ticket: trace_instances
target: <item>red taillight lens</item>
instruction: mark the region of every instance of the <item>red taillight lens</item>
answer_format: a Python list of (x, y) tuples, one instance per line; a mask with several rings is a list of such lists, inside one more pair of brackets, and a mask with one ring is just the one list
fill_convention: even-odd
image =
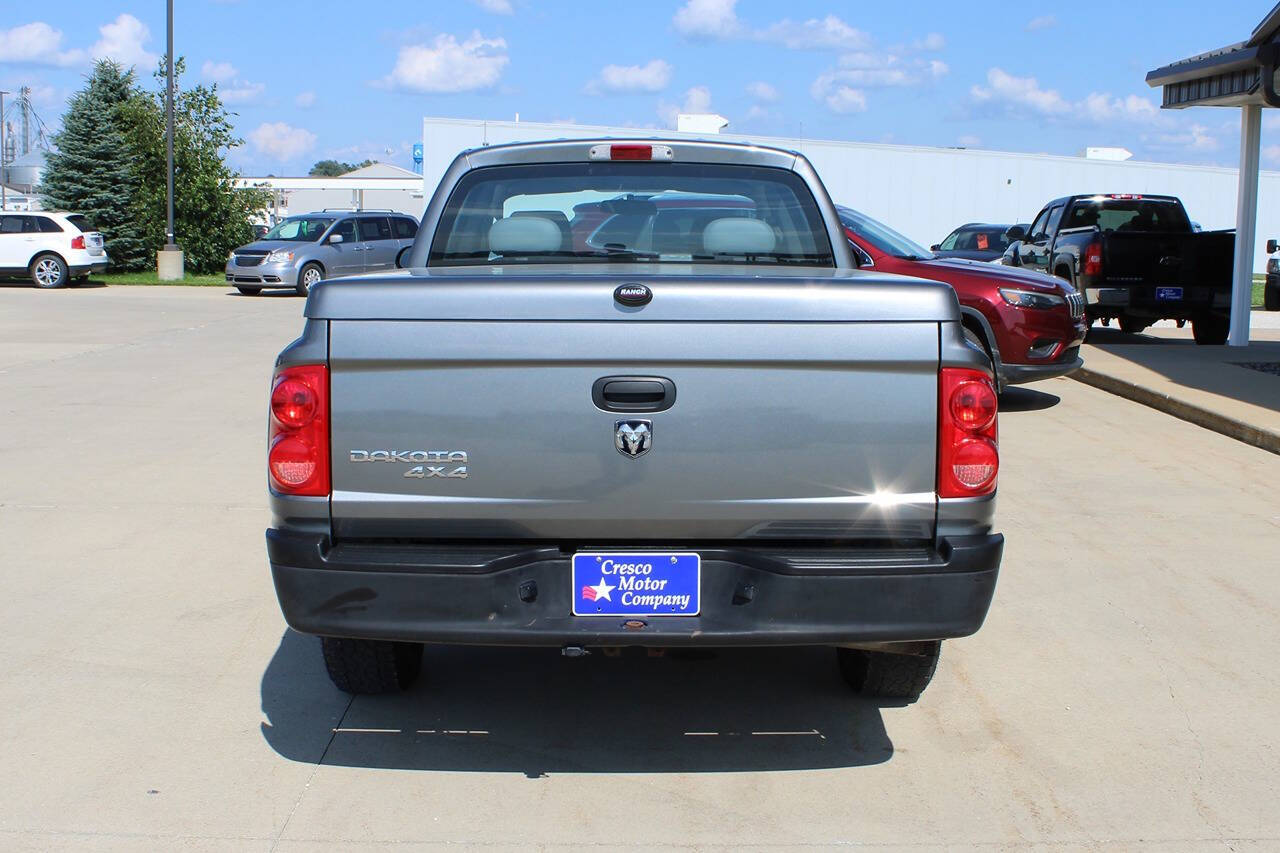
[(649, 145), (625, 144), (615, 144), (610, 146), (610, 159), (620, 161), (647, 161), (653, 159), (653, 146)]
[(271, 408), (273, 416), (286, 429), (299, 429), (306, 425), (314, 416), (318, 400), (316, 393), (308, 384), (296, 378), (286, 378), (278, 382), (273, 390), (271, 398)]
[(995, 491), (999, 464), (997, 415), (998, 403), (994, 386), (990, 378), (982, 371), (965, 368), (943, 368), (939, 374), (938, 479), (938, 495), (943, 498), (972, 497), (989, 494)]
[(965, 382), (955, 387), (950, 396), (949, 401), (952, 416), (956, 424), (969, 431), (978, 431), (986, 429), (995, 420), (997, 413), (997, 397), (990, 383), (986, 380)]
[(1101, 242), (1093, 242), (1088, 245), (1085, 254), (1083, 271), (1085, 275), (1094, 276), (1101, 275), (1102, 271), (1102, 246)]
[(272, 488), (281, 493), (306, 496), (326, 496), (330, 493), (328, 375), (326, 365), (301, 365), (286, 368), (277, 375), (272, 389), (268, 467)]
[(85, 239), (83, 235), (72, 237), (71, 246), (72, 249), (80, 250), (84, 250), (86, 247)]

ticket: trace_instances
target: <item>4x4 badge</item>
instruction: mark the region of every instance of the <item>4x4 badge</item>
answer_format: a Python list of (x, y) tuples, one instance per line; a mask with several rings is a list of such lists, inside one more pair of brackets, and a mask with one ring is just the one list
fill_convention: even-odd
[(629, 458), (636, 458), (648, 452), (651, 448), (653, 435), (652, 422), (648, 420), (624, 420), (615, 422), (615, 446), (618, 451)]

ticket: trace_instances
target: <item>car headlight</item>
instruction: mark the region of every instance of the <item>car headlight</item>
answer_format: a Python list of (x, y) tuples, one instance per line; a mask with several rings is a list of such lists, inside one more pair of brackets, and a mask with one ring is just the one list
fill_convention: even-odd
[(276, 250), (270, 252), (265, 259), (266, 263), (280, 263), (291, 262), (294, 257), (294, 252), (289, 250)]
[(1007, 303), (1018, 307), (1042, 309), (1049, 309), (1064, 305), (1066, 301), (1065, 297), (1059, 295), (1013, 289), (1001, 288), (999, 291), (1002, 297)]
[(1272, 274), (1280, 273), (1280, 258), (1274, 258), (1267, 261), (1266, 272)]

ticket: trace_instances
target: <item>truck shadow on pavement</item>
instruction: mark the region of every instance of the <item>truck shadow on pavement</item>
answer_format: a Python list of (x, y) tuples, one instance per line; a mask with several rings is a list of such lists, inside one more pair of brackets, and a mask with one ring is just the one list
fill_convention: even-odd
[(1022, 387), (1009, 387), (1000, 395), (998, 406), (1001, 414), (1041, 411), (1052, 407), (1060, 403), (1060, 398), (1055, 395)]
[(533, 779), (551, 773), (630, 773), (794, 770), (872, 765), (887, 762), (894, 752), (882, 722), (881, 709), (897, 704), (868, 701), (853, 694), (839, 677), (832, 650), (819, 648), (745, 649), (650, 657), (641, 649), (626, 649), (618, 659), (596, 653), (582, 659), (563, 659), (557, 650), (427, 647), (421, 680), (406, 694), (351, 698), (331, 687), (322, 665), (317, 639), (286, 631), (260, 682), (264, 739), (278, 754), (295, 761), (341, 766), (409, 770), (519, 772)]

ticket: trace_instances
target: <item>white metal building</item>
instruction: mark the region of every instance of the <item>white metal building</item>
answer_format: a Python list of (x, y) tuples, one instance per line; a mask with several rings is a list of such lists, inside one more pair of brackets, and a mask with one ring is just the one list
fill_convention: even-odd
[(276, 217), (319, 211), (328, 208), (359, 209), (387, 209), (420, 217), (425, 206), (421, 177), (416, 173), (391, 164), (376, 163), (337, 177), (244, 177), (237, 179), (236, 186), (244, 188), (259, 188), (273, 191)]
[[(717, 139), (760, 143), (803, 152), (814, 164), (834, 199), (876, 217), (925, 246), (937, 243), (959, 224), (976, 221), (1000, 223), (1029, 222), (1048, 200), (1080, 192), (1172, 194), (1182, 198), (1192, 219), (1208, 230), (1235, 228), (1238, 170), (1228, 168), (1090, 159), (1080, 157), (753, 136), (721, 133)], [(428, 117), (424, 119), (423, 197), (429, 199), (449, 163), (463, 149), (495, 144), (544, 139), (634, 136), (698, 137), (694, 134), (628, 128), (502, 121), (464, 120)], [(1280, 236), (1280, 172), (1261, 173), (1254, 271), (1265, 271), (1265, 239)]]

